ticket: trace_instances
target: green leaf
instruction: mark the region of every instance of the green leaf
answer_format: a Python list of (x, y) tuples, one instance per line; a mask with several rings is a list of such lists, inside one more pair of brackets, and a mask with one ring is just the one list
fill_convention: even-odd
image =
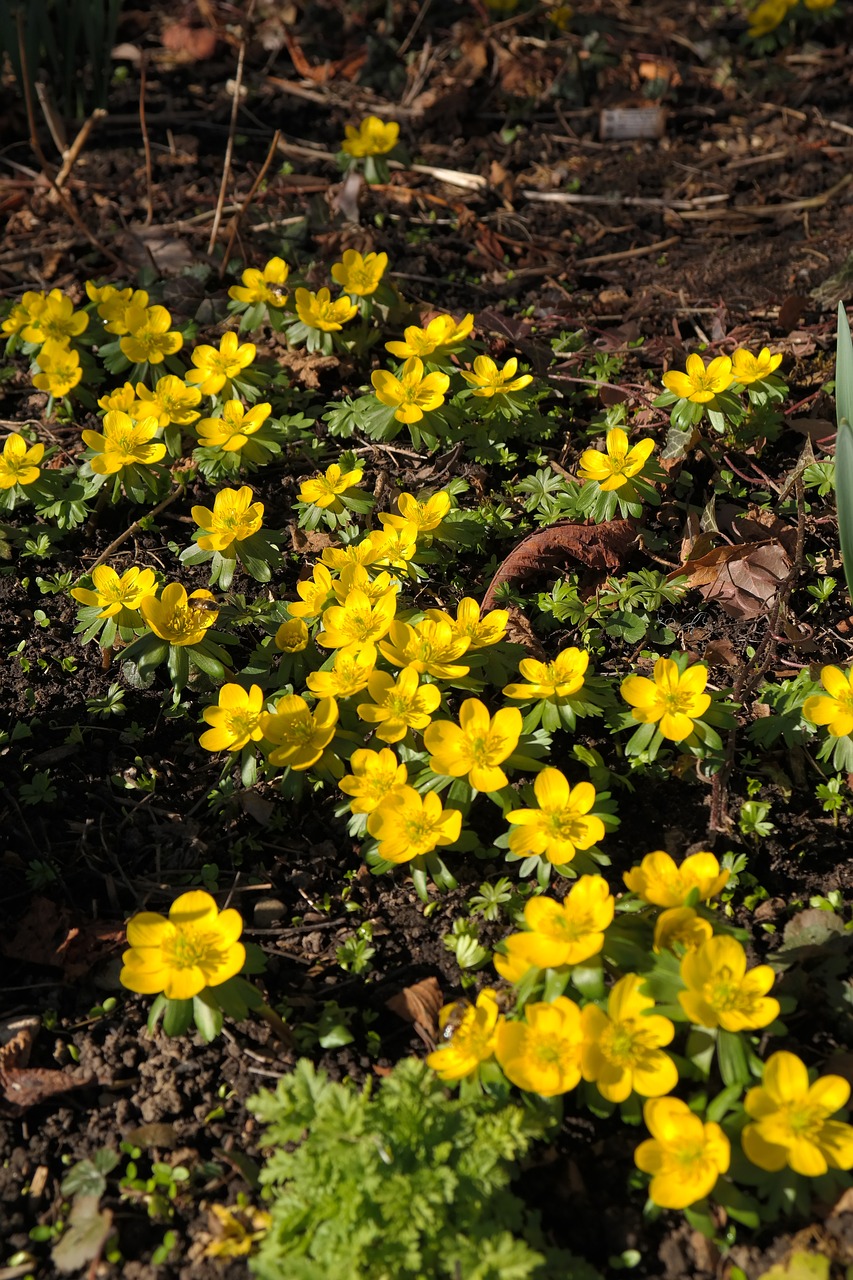
[(836, 388), (838, 428), (836, 442), (836, 490), (839, 533), (844, 570), (849, 593), (853, 599), (853, 343), (844, 305), (839, 301), (837, 329)]
[(223, 1014), (216, 1000), (215, 994), (209, 989), (205, 989), (202, 993), (194, 997), (192, 1003), (192, 1014), (198, 1031), (205, 1043), (211, 1043), (221, 1032), (223, 1021)]
[(717, 1038), (717, 1053), (721, 1076), (725, 1085), (746, 1084), (751, 1078), (745, 1046), (741, 1034), (720, 1029)]
[(184, 1034), (189, 1028), (193, 1019), (193, 1001), (189, 999), (180, 1000), (167, 998), (163, 1018), (163, 1028), (168, 1036), (178, 1036)]

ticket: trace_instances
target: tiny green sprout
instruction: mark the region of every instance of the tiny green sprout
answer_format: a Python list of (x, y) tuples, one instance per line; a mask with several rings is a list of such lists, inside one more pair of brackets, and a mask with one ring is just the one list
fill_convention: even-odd
[(124, 703), (125, 691), (122, 686), (115, 682), (110, 684), (106, 694), (87, 699), (85, 704), (90, 717), (106, 719), (113, 715), (122, 717), (127, 711)]
[(370, 921), (365, 921), (342, 945), (337, 948), (336, 959), (341, 968), (356, 975), (368, 972), (372, 966), (372, 960), (376, 953), (376, 949), (371, 944), (373, 933), (373, 927)]
[(490, 960), (490, 952), (480, 944), (476, 925), (473, 921), (460, 918), (454, 921), (451, 933), (444, 936), (443, 941), (445, 948), (454, 954), (460, 969), (471, 970), (483, 967)]
[(776, 828), (773, 822), (767, 820), (771, 807), (770, 803), (753, 800), (748, 800), (741, 807), (738, 822), (740, 831), (745, 837), (757, 839), (769, 836)]
[(506, 877), (500, 877), (495, 883), (485, 882), (481, 884), (478, 892), (469, 899), (468, 906), (472, 915), (482, 915), (485, 921), (497, 921), (501, 915), (501, 908), (510, 903), (518, 896), (514, 884)]
[(55, 803), (58, 793), (51, 780), (51, 773), (48, 769), (43, 771), (37, 771), (33, 776), (31, 781), (21, 783), (18, 793), (19, 801), (27, 807), (34, 807)]
[(806, 590), (813, 598), (814, 602), (807, 607), (806, 612), (811, 613), (817, 612), (828, 601), (835, 591), (837, 584), (836, 579), (831, 576), (827, 576), (816, 583), (807, 585)]
[(814, 895), (809, 898), (809, 906), (820, 910), (837, 913), (842, 911), (844, 906), (843, 894), (838, 889), (827, 891), (826, 895)]
[(821, 803), (824, 812), (831, 814), (833, 818), (833, 825), (838, 826), (839, 814), (843, 811), (849, 814), (851, 810), (850, 800), (842, 793), (842, 788), (846, 785), (842, 776), (838, 774), (823, 783), (818, 784), (815, 791), (816, 797)]

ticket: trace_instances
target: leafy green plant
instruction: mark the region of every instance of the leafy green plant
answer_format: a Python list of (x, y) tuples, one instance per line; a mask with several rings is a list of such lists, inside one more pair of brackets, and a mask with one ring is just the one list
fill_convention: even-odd
[(112, 72), (111, 51), (114, 45), (122, 0), (27, 0), (26, 4), (0, 7), (0, 53), (8, 54), (19, 85), (23, 88), (24, 72), (21, 57), (22, 49), (26, 65), (27, 77), (31, 90), (42, 67), (62, 113), (80, 117), (93, 107), (104, 106)]
[(271, 1226), (249, 1268), (263, 1280), (315, 1280), (344, 1275), (353, 1280), (403, 1280), (407, 1277), (464, 1277), (469, 1280), (547, 1279), (593, 1280), (597, 1273), (587, 1264), (544, 1246), (536, 1219), (510, 1187), (512, 1165), (548, 1127), (547, 1116), (482, 1095), (464, 1102), (447, 1098), (444, 1087), (422, 1062), (405, 1060), (373, 1090), (369, 1085), (362, 1092), (332, 1081), (303, 1059), (292, 1074), (279, 1080), (275, 1093), (263, 1089), (248, 1105), (266, 1127), (266, 1142), (273, 1148), (261, 1175), (272, 1217)]
[(844, 305), (839, 301), (838, 308), (836, 369), (836, 395), (838, 428), (836, 443), (836, 488), (839, 535), (845, 575), (849, 594), (853, 600), (853, 343)]

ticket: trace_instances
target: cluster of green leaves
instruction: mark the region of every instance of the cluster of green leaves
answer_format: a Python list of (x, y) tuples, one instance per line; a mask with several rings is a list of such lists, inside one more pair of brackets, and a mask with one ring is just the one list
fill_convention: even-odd
[(597, 1272), (588, 1264), (545, 1245), (536, 1218), (510, 1186), (515, 1163), (552, 1124), (548, 1112), (507, 1105), (483, 1095), (475, 1100), (449, 1099), (443, 1086), (423, 1063), (405, 1059), (373, 1090), (333, 1083), (304, 1059), (272, 1091), (264, 1090), (249, 1100), (249, 1107), (265, 1126), (265, 1143), (272, 1148), (260, 1177), (273, 1221), (249, 1267), (262, 1280), (325, 1280), (329, 1276), (347, 1276), (349, 1280), (419, 1280), (423, 1277), (475, 1280), (558, 1280), (596, 1280)]

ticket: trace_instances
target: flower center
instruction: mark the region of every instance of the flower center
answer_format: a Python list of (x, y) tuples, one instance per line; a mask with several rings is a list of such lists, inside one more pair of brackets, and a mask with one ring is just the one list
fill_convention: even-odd
[(210, 933), (199, 932), (190, 926), (184, 926), (174, 937), (163, 942), (162, 947), (164, 956), (171, 967), (180, 970), (192, 968), (203, 963), (207, 965), (222, 963), (217, 935)]
[(693, 700), (693, 695), (689, 692), (677, 689), (660, 691), (660, 699), (666, 712), (670, 714), (690, 714)]
[(600, 1047), (605, 1056), (612, 1061), (622, 1065), (630, 1062), (636, 1057), (634, 1032), (629, 1024), (621, 1023), (612, 1023), (604, 1031), (600, 1038)]
[(723, 966), (703, 988), (703, 995), (714, 1009), (720, 1011), (732, 1011), (743, 1007), (746, 1002), (739, 983), (734, 979), (731, 971), (727, 966)]
[(228, 724), (230, 732), (236, 737), (249, 736), (257, 728), (258, 720), (258, 715), (247, 711), (237, 711), (230, 714), (228, 718)]

